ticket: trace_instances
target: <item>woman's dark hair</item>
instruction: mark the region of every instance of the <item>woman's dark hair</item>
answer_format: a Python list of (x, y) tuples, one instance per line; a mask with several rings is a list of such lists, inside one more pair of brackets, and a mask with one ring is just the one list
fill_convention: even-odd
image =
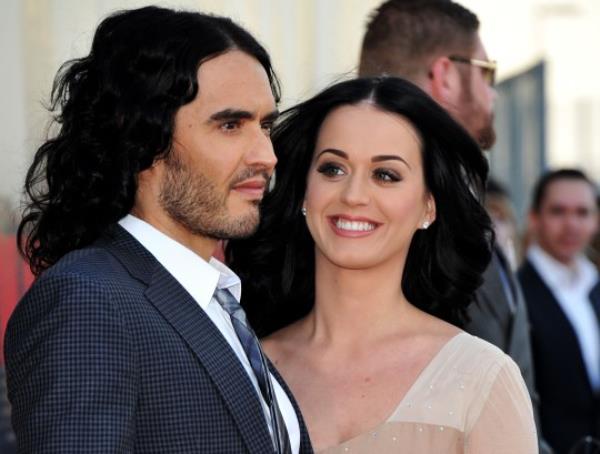
[(166, 156), (170, 150), (176, 112), (182, 106), (192, 101), (198, 92), (197, 71), (202, 62), (232, 49), (238, 49), (256, 58), (266, 71), (275, 99), (279, 101), (279, 85), (266, 51), (250, 34), (227, 18), (154, 7), (117, 12), (103, 20), (96, 31), (89, 56), (66, 62), (59, 71), (53, 85), (50, 107), (59, 131), (38, 149), (26, 176), (25, 191), (28, 199), (18, 231), (17, 240), (20, 251), (28, 259), (33, 272), (39, 274), (68, 252), (91, 243), (111, 224), (117, 221), (131, 210), (137, 188), (137, 175), (158, 159)]
[(436, 202), (436, 221), (426, 230), (417, 230), (411, 243), (401, 284), (406, 298), (416, 307), (450, 322), (459, 323), (464, 320), (465, 311), (482, 279), (482, 274), (490, 259), (493, 236), (490, 219), (477, 197), (483, 189), (488, 170), (487, 161), (473, 139), (430, 97), (411, 83), (398, 78), (384, 77), (357, 79), (336, 84), (311, 99), (284, 112), (272, 135), (275, 151), (278, 158), (276, 186), (264, 199), (260, 226), (255, 235), (248, 239), (231, 241), (227, 248), (227, 257), (230, 265), (240, 276), (244, 285), (242, 301), (249, 318), (259, 335), (266, 335), (306, 315), (314, 305), (314, 244), (301, 211), (308, 173), (320, 127), (327, 115), (337, 107), (368, 102), (382, 111), (394, 113), (408, 119), (421, 136), (425, 184)]

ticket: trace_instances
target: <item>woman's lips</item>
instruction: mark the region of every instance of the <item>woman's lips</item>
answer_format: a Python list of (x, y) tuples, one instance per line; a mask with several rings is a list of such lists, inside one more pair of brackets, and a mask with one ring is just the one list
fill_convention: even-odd
[(335, 233), (340, 236), (356, 238), (357, 237), (362, 237), (367, 236), (374, 232), (381, 224), (368, 218), (340, 215), (329, 216), (328, 219), (330, 224)]

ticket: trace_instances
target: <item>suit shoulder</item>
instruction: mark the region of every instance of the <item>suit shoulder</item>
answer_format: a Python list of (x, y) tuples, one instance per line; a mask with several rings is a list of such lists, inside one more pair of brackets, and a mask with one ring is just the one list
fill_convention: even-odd
[(111, 275), (117, 272), (122, 272), (123, 269), (119, 262), (112, 254), (102, 247), (91, 246), (84, 248), (69, 252), (64, 256), (55, 264), (47, 270), (40, 276), (40, 280), (56, 278), (57, 276), (64, 275), (80, 276), (83, 279), (88, 279), (100, 283), (104, 279), (110, 279)]
[(117, 280), (114, 276), (123, 276), (123, 271), (118, 261), (112, 257), (110, 253), (100, 248), (90, 247), (71, 252), (65, 256), (38, 277), (16, 306), (9, 323), (12, 327), (20, 321), (25, 321), (29, 324), (35, 324), (57, 310), (67, 310), (74, 314), (83, 311), (112, 311), (117, 289)]

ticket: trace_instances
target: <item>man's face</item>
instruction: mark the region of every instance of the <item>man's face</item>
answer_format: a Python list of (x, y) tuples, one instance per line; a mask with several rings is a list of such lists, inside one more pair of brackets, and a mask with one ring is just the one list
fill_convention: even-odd
[(225, 239), (246, 237), (254, 232), (259, 222), (259, 205), (275, 165), (276, 161), (269, 135), (276, 113), (275, 103), (266, 72), (259, 62), (251, 56), (238, 50), (233, 50), (201, 63), (197, 74), (199, 90), (195, 100), (180, 108), (176, 115), (172, 149), (168, 156), (157, 164), (163, 166), (158, 198), (160, 205), (170, 218), (191, 234), (214, 239)]
[[(484, 150), (491, 148), (495, 142), (496, 135), (493, 123), (494, 121), (493, 106), (496, 94), (494, 89), (486, 79), (484, 73), (486, 69), (472, 65), (457, 63), (461, 80), (461, 90), (455, 117), (474, 138)], [(469, 58), (487, 61), (488, 56), (478, 35), (477, 34), (475, 52)]]
[(531, 223), (539, 245), (548, 253), (557, 260), (563, 263), (568, 264), (589, 245), (597, 229), (597, 211), (594, 191), (588, 183), (582, 180), (572, 179), (561, 179), (550, 183), (547, 187), (538, 211), (531, 214)]

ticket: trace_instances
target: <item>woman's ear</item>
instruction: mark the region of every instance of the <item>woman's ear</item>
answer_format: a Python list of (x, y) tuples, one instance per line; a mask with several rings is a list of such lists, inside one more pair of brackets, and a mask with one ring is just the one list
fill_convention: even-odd
[(432, 194), (428, 194), (427, 196), (426, 207), (425, 215), (424, 224), (427, 223), (427, 226), (430, 226), (436, 219), (436, 207), (435, 200)]

